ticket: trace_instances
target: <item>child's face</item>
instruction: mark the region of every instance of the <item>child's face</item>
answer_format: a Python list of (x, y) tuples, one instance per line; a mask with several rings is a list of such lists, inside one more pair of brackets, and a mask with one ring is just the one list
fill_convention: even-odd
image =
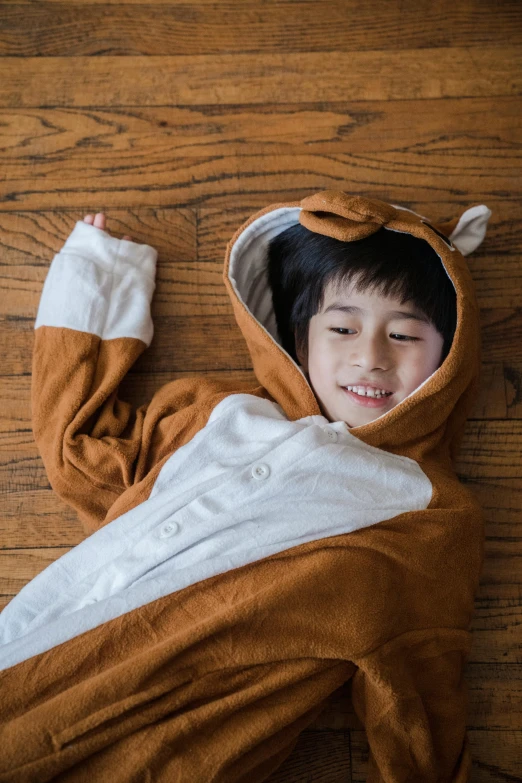
[[(298, 358), (319, 402), (323, 415), (331, 421), (344, 421), (350, 427), (362, 426), (381, 416), (402, 401), (436, 370), (440, 363), (444, 340), (433, 324), (411, 303), (401, 304), (400, 300), (369, 291), (355, 293), (351, 285), (338, 291), (330, 285), (326, 287), (323, 308), (310, 320), (308, 338), (308, 358), (298, 351)], [(368, 386), (392, 392), (389, 396), (376, 397), (362, 396), (346, 390), (346, 386), (363, 386), (365, 394)], [(393, 311), (416, 315), (416, 319), (405, 318)], [(360, 308), (351, 312), (340, 311), (338, 307)]]

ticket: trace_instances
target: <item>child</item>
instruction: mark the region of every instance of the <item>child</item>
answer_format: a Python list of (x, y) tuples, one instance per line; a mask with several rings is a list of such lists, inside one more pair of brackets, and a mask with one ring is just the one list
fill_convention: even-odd
[(150, 312), (156, 257), (153, 248), (108, 236), (101, 215), (79, 223), (51, 265), (36, 318), (33, 369), (33, 430), (54, 490), (76, 510), (91, 535), (27, 584), (0, 615), (0, 684), (3, 709), (1, 780), (127, 781), (144, 777), (157, 781), (206, 782), (263, 781), (288, 757), (301, 731), (319, 715), (331, 693), (351, 679), (354, 708), (366, 728), (370, 749), (369, 781), (466, 781), (472, 769), (466, 735), (467, 699), (463, 671), (472, 640), (469, 629), (483, 556), (482, 510), (451, 467), (477, 385), (479, 362), (478, 317), (472, 282), (463, 257), (481, 243), (490, 211), (476, 206), (449, 223), (435, 226), (420, 215), (380, 201), (325, 190), (296, 203), (272, 205), (252, 216), (235, 234), (226, 251), (224, 280), (260, 386), (238, 389), (234, 381), (186, 378), (167, 384), (137, 412), (116, 397), (122, 378), (152, 339)]

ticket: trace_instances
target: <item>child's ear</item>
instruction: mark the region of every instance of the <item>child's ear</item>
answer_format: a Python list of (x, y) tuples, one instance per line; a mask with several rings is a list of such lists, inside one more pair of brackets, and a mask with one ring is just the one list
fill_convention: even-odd
[(434, 227), (450, 239), (451, 242), (455, 245), (462, 255), (466, 256), (473, 252), (482, 242), (486, 234), (487, 223), (492, 214), (491, 210), (486, 205), (479, 205), (470, 208), (462, 213), (460, 217), (444, 223), (432, 223)]

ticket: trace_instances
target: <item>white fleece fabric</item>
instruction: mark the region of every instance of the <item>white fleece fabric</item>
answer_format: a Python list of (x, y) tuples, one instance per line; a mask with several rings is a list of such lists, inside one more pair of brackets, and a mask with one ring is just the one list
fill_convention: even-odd
[(78, 221), (61, 251), (54, 257), (45, 281), (35, 323), (35, 330), (42, 326), (63, 327), (94, 334), (105, 340), (123, 337), (130, 337), (142, 340), (147, 346), (151, 343), (154, 329), (150, 310), (150, 306), (155, 287), (155, 275), (158, 252), (151, 246), (118, 239), (82, 221)]

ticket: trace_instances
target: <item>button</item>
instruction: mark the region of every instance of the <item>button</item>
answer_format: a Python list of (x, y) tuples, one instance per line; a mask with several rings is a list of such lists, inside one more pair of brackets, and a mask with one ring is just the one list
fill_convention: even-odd
[(178, 523), (174, 521), (170, 521), (160, 526), (159, 537), (162, 538), (166, 538), (171, 536), (175, 534), (179, 531), (180, 527)]
[(256, 464), (252, 469), (252, 476), (256, 479), (260, 480), (265, 479), (270, 475), (270, 469), (268, 465), (264, 463)]
[(324, 432), (325, 432), (329, 439), (333, 442), (337, 442), (338, 438), (338, 433), (334, 430), (328, 427), (323, 427)]

